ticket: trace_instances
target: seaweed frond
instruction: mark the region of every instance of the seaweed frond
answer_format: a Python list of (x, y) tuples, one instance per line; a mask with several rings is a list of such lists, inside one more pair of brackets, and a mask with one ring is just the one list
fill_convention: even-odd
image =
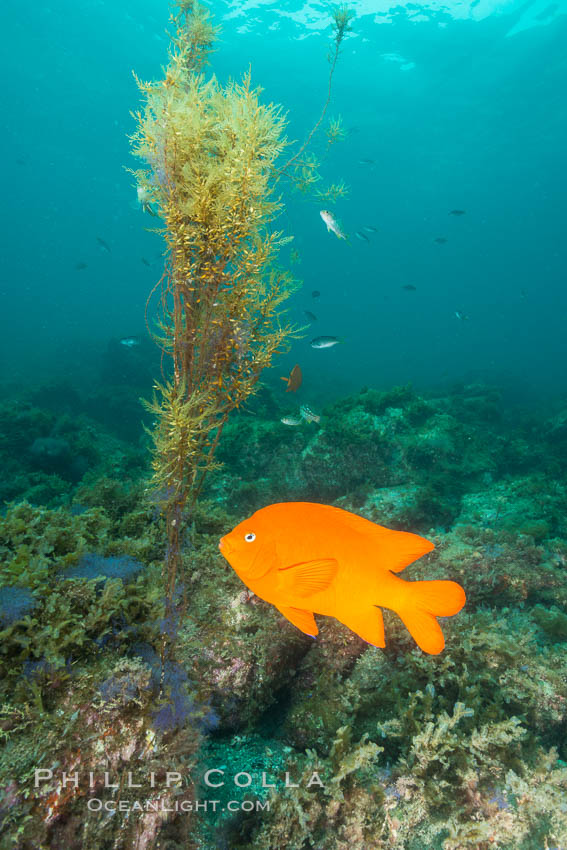
[(179, 558), (179, 529), (194, 506), (207, 473), (215, 467), (215, 450), (228, 415), (255, 392), (260, 375), (296, 330), (286, 319), (281, 306), (299, 284), (277, 262), (279, 252), (291, 239), (271, 227), (283, 204), (275, 194), (274, 163), (286, 148), (285, 117), (277, 106), (260, 102), (261, 89), (252, 87), (250, 75), (222, 86), (214, 76), (206, 79), (201, 70), (215, 34), (207, 14), (196, 2), (181, 2), (173, 19), (177, 26), (164, 79), (156, 83), (138, 83), (145, 102), (136, 116), (137, 130), (132, 139), (133, 151), (147, 166), (134, 173), (155, 213), (161, 217), (167, 248), (166, 270), (152, 293), (159, 297), (156, 339), (170, 368), (156, 387), (154, 400), (147, 405), (154, 415), (154, 484), (167, 519), (168, 535), (167, 585), (172, 594)]

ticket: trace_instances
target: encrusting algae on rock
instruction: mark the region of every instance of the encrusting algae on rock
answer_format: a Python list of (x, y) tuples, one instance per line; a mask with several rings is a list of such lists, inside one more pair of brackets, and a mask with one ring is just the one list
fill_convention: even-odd
[[(93, 478), (75, 493), (86, 509), (76, 514), (19, 504), (0, 517), (0, 554), (4, 584), (18, 587), (0, 600), (10, 621), (2, 631), (0, 811), (7, 848), (150, 848), (167, 840), (172, 846), (260, 850), (303, 849), (350, 850), (532, 850), (567, 846), (567, 751), (564, 732), (567, 720), (565, 471), (567, 454), (545, 431), (511, 417), (487, 415), (485, 405), (462, 408), (468, 391), (424, 399), (403, 387), (383, 393), (364, 391), (324, 409), (320, 427), (286, 430), (275, 418), (274, 400), (266, 390), (223, 431), (225, 467), (209, 477), (207, 494), (196, 505), (193, 544), (183, 550), (182, 579), (188, 584), (187, 606), (179, 626), (175, 661), (165, 661), (165, 695), (160, 698), (159, 630), (163, 621), (163, 518), (149, 509), (143, 493), (144, 470), (136, 466), (119, 481)], [(442, 624), (448, 643), (438, 656), (422, 653), (395, 614), (385, 609), (386, 648), (377, 650), (329, 615), (319, 618), (320, 639), (312, 641), (261, 599), (242, 592), (242, 583), (217, 552), (219, 536), (278, 495), (309, 502), (330, 469), (338, 471), (332, 498), (351, 511), (394, 528), (413, 528), (436, 547), (411, 567), (412, 579), (453, 579), (467, 587), (467, 609)], [(198, 797), (194, 785), (150, 788), (151, 771), (176, 770), (198, 782), (208, 768), (225, 766), (225, 799), (261, 797), (270, 810), (176, 814), (173, 809)], [(89, 812), (88, 771), (101, 778), (106, 770), (142, 784), (132, 799), (163, 800), (171, 815)], [(366, 460), (361, 475), (375, 484), (362, 490), (347, 451), (357, 425), (359, 440), (354, 449)], [(253, 776), (251, 788), (235, 789), (230, 778), (243, 770)], [(79, 772), (80, 788), (62, 787), (62, 772)], [(101, 555), (90, 578), (83, 576), (89, 551)], [(233, 480), (249, 488), (250, 507), (244, 507), (244, 492), (224, 487)], [(131, 574), (124, 555), (146, 565), (141, 575)], [(35, 767), (54, 773), (35, 790)], [(548, 532), (530, 537), (527, 524), (547, 523)], [(112, 807), (115, 791), (102, 788), (96, 795)], [(325, 787), (306, 787), (316, 769)], [(276, 789), (261, 788), (263, 770)], [(298, 787), (282, 788), (286, 771)], [(424, 450), (434, 442), (436, 465)], [(454, 450), (440, 453), (439, 445), (453, 442)], [(20, 411), (12, 409), (12, 422), (21, 424)], [(293, 456), (307, 465), (293, 471)]]

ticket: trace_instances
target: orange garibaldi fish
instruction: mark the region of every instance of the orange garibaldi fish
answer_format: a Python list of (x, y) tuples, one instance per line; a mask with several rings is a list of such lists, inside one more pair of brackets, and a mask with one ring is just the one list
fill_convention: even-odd
[(467, 601), (462, 587), (453, 581), (437, 580), (408, 582), (397, 576), (406, 566), (434, 548), (434, 544), (416, 534), (388, 529), (359, 516), (336, 507), (304, 502), (276, 503), (259, 510), (221, 539), (219, 549), (241, 579), (256, 595), (273, 605), (300, 630), (314, 637), (319, 632), (313, 613), (333, 616), (369, 643), (379, 647), (385, 647), (384, 627), (381, 607), (389, 608), (399, 616), (420, 648), (430, 654), (439, 654), (446, 644), (436, 617), (455, 615)]
[(302, 373), (301, 369), (299, 365), (295, 365), (291, 371), (289, 377), (283, 377), (280, 379), (287, 382), (286, 392), (295, 392), (301, 386), (302, 382)]

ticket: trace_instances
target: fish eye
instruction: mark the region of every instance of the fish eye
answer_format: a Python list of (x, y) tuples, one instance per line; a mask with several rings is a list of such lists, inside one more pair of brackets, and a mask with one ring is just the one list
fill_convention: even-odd
[(247, 533), (244, 538), (246, 542), (252, 542), (255, 540), (256, 536), (254, 533), (250, 532), (251, 533)]

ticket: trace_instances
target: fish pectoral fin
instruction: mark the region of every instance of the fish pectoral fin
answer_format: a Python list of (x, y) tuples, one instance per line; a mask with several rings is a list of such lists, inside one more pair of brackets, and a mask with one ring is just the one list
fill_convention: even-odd
[(280, 613), (294, 625), (304, 633), (314, 637), (318, 634), (318, 628), (312, 612), (294, 607), (280, 607), (276, 606)]
[(287, 382), (289, 381), (289, 378), (287, 377), (281, 377), (280, 380)]
[(279, 570), (280, 579), (286, 591), (298, 596), (308, 596), (327, 589), (335, 577), (338, 569), (338, 563), (336, 559), (328, 558), (323, 558), (298, 564), (290, 565)]

